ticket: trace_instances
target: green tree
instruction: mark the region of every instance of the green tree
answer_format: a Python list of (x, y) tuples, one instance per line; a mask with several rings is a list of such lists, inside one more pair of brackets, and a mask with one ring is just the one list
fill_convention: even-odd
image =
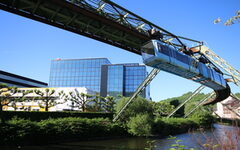
[(93, 98), (89, 101), (88, 105), (88, 109), (94, 112), (96, 112), (103, 111), (106, 103), (106, 99), (103, 97), (98, 94), (100, 93), (96, 93), (94, 97), (93, 95)]
[(56, 100), (60, 98), (60, 97), (64, 97), (65, 95), (66, 94), (62, 91), (57, 94), (59, 95), (56, 95), (56, 91), (53, 89), (46, 88), (45, 90), (41, 90), (35, 89), (34, 92), (35, 94), (39, 96), (39, 97), (36, 98), (40, 101), (38, 103), (40, 108), (44, 108), (45, 111), (49, 111), (49, 108), (57, 105), (60, 104), (64, 103), (66, 101), (62, 102), (57, 102)]
[(158, 117), (163, 116), (168, 116), (174, 109), (175, 108), (174, 105), (169, 104), (171, 103), (165, 102), (153, 102), (154, 115)]
[(113, 113), (114, 111), (114, 106), (116, 102), (115, 103), (115, 98), (112, 96), (109, 96), (105, 97), (104, 111), (105, 110), (107, 112)]
[[(178, 117), (182, 117), (187, 113), (193, 109), (199, 102), (208, 96), (210, 95), (208, 94), (206, 94), (200, 93), (196, 95), (188, 102), (176, 112), (174, 116)], [(187, 99), (189, 98), (192, 93), (193, 92), (189, 92), (182, 95), (182, 96), (170, 98), (160, 101), (162, 102), (166, 102), (170, 103), (170, 104), (175, 106), (175, 108), (182, 103)], [(209, 106), (205, 106), (204, 110), (206, 110), (213, 108)]]
[[(24, 107), (24, 103), (27, 99), (26, 96), (31, 93), (33, 93), (33, 91), (31, 90), (25, 90), (27, 91), (23, 90), (17, 90), (17, 92), (12, 96), (12, 100), (10, 104), (9, 102), (9, 106), (14, 108), (15, 112), (18, 108), (23, 109), (27, 109)], [(21, 104), (21, 106), (19, 106), (16, 104)]]
[(86, 110), (87, 104), (88, 104), (93, 96), (88, 94), (82, 93), (77, 92), (79, 91), (75, 91), (73, 92), (69, 92), (69, 96), (71, 97), (67, 98), (73, 103), (69, 106), (73, 108), (77, 108), (81, 109), (84, 113)]
[(10, 87), (5, 84), (0, 84), (0, 112), (4, 111), (3, 110), (3, 107), (6, 106), (8, 106), (13, 100), (12, 96), (17, 92), (17, 88), (15, 87)]
[[(152, 119), (153, 117), (153, 109), (152, 105), (150, 101), (145, 99), (141, 97), (137, 97), (127, 108), (124, 112), (119, 119), (121, 122), (125, 123), (130, 120), (130, 117), (133, 117), (137, 115), (138, 114), (143, 114), (147, 113)], [(118, 113), (127, 102), (129, 99), (130, 98), (122, 97), (116, 104), (116, 105), (115, 109), (117, 113)]]
[(137, 114), (136, 116), (130, 117), (129, 122), (128, 120), (127, 125), (129, 133), (134, 134), (132, 135), (143, 136), (147, 136), (151, 135), (152, 124), (152, 120), (150, 116), (148, 115), (150, 114), (145, 113), (143, 114)]
[(3, 107), (6, 106), (7, 106), (11, 103), (13, 99), (11, 98), (13, 94), (14, 95), (17, 91), (17, 88), (15, 87), (10, 87), (5, 84), (0, 84), (0, 118), (3, 124), (5, 121), (5, 117), (3, 113)]

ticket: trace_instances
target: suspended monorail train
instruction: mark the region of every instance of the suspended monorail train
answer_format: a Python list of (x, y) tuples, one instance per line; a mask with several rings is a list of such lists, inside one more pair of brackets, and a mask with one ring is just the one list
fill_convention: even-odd
[(215, 99), (212, 99), (205, 103), (205, 105), (212, 104), (214, 104), (227, 98), (230, 94), (230, 89), (227, 83), (223, 77), (223, 74), (215, 68), (205, 64), (205, 63), (201, 62), (197, 59), (190, 56), (180, 51), (176, 48), (175, 47), (165, 43), (158, 40), (151, 40), (144, 44), (141, 48), (142, 56), (144, 64), (151, 67), (160, 69), (165, 71), (187, 79), (189, 79), (206, 86), (213, 89), (215, 91), (216, 95)]

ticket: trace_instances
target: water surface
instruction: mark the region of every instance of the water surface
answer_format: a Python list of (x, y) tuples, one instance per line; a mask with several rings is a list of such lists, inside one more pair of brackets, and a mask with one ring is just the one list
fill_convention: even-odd
[[(122, 138), (114, 139), (100, 140), (86, 141), (82, 141), (63, 143), (49, 145), (39, 146), (14, 147), (0, 147), (1, 150), (14, 150), (18, 149), (25, 150), (142, 150), (145, 148), (149, 147), (148, 141), (153, 141), (155, 147), (154, 150), (165, 150), (170, 148), (172, 144), (176, 144), (176, 140), (182, 140), (179, 144), (185, 145), (189, 148), (194, 148), (195, 150), (202, 149), (203, 149), (201, 145), (208, 142), (211, 143), (212, 141), (215, 142), (219, 141), (222, 142), (229, 140), (228, 131), (230, 131), (239, 136), (238, 134), (240, 133), (238, 128), (231, 126), (230, 126), (215, 124), (215, 129), (205, 131), (205, 132), (198, 131), (198, 132), (175, 135), (176, 139), (162, 138), (163, 139), (157, 138), (146, 138), (140, 137)], [(237, 139), (236, 145), (239, 145), (239, 139)], [(235, 138), (235, 136), (229, 135), (233, 138)], [(240, 150), (239, 146), (236, 150), (239, 148)]]

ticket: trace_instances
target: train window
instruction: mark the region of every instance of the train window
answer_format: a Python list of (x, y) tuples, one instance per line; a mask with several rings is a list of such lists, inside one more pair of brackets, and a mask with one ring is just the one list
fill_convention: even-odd
[(171, 50), (168, 46), (160, 44), (161, 43), (156, 44), (158, 45), (158, 50), (159, 52), (168, 56), (170, 55), (170, 50)]
[(153, 44), (152, 42), (148, 42), (148, 43), (141, 47), (141, 51), (146, 54), (155, 55)]
[(188, 56), (182, 54), (178, 52), (176, 52), (176, 59), (186, 64), (189, 64), (189, 60)]
[(148, 53), (146, 54), (154, 55), (154, 49), (148, 48), (142, 48), (143, 53)]
[(198, 62), (193, 59), (192, 58), (191, 65), (193, 67), (198, 68)]

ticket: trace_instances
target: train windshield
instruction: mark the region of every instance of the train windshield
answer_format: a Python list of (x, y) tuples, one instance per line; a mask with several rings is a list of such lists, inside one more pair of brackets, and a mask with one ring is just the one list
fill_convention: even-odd
[(154, 42), (150, 41), (149, 42), (142, 46), (141, 49), (142, 55), (144, 58), (145, 59), (149, 58), (155, 55), (153, 43)]

